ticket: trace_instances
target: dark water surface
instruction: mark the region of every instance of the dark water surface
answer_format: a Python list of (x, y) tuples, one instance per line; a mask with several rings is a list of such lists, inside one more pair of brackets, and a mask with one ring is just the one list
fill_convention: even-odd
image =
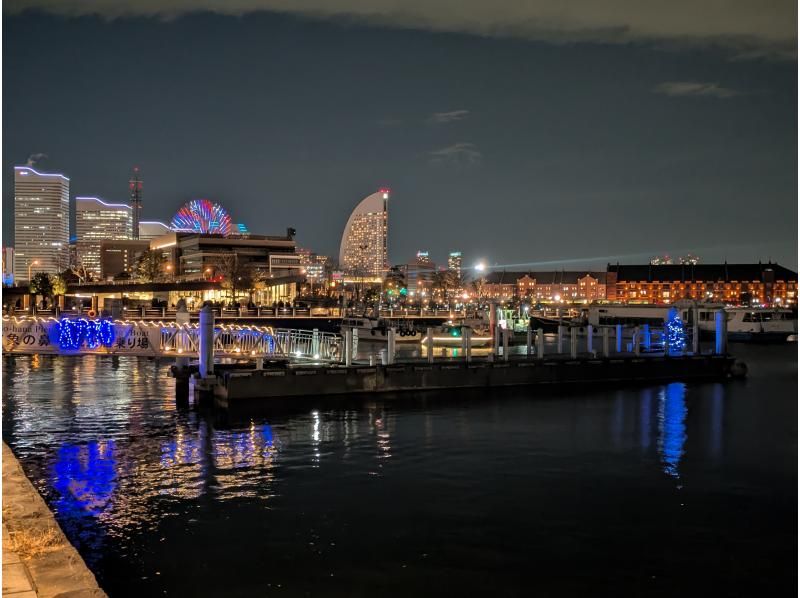
[(3, 435), (110, 596), (466, 596), (646, 596), (654, 595), (759, 596), (797, 595), (797, 345), (759, 347), (733, 345), (733, 351), (751, 366), (747, 381), (555, 393), (553, 388), (326, 402), (216, 426), (209, 415), (175, 408), (168, 363), (133, 358), (5, 357), (3, 364)]

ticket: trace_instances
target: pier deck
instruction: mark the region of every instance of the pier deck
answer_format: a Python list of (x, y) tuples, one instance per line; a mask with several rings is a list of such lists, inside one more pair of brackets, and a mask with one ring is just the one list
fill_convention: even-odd
[(450, 360), (431, 363), (423, 362), (396, 363), (391, 365), (309, 366), (291, 368), (220, 372), (213, 390), (216, 405), (226, 409), (241, 400), (375, 393), (393, 393), (410, 391), (566, 384), (590, 384), (651, 383), (680, 380), (723, 380), (730, 377), (734, 362), (730, 355), (703, 355), (674, 357), (654, 356), (639, 356), (606, 358), (555, 356), (542, 359), (523, 358), (506, 361), (478, 361)]

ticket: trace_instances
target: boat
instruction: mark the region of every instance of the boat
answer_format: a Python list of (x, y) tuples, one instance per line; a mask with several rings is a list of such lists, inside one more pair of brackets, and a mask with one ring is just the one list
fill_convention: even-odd
[[(469, 326), (473, 331), (471, 338), (471, 348), (491, 346), (493, 338), (487, 329), (482, 327), (479, 322), (469, 322), (455, 323), (451, 321), (434, 328), (433, 343), (434, 347), (450, 347), (457, 348), (462, 346), (463, 340), (463, 328)], [(422, 339), (423, 345), (427, 340), (427, 334)]]
[(712, 338), (716, 332), (716, 313), (723, 309), (726, 315), (728, 340), (748, 342), (782, 342), (797, 334), (797, 314), (791, 310), (783, 308), (733, 307), (718, 304), (697, 304), (691, 301), (683, 300), (671, 305), (613, 305), (591, 306), (587, 313), (587, 322), (596, 328), (621, 324), (627, 328), (648, 325), (653, 329), (663, 327), (671, 309), (677, 309), (681, 320), (688, 326), (692, 326), (696, 313), (698, 329), (703, 337)]
[(416, 328), (408, 321), (363, 316), (346, 318), (342, 319), (340, 331), (343, 335), (346, 329), (352, 329), (360, 341), (388, 342), (388, 330), (392, 327), (396, 328), (395, 343), (420, 343), (425, 333)]
[[(728, 341), (753, 342), (786, 342), (790, 336), (796, 336), (798, 331), (797, 320), (797, 314), (790, 309), (770, 308), (725, 308), (728, 337)], [(711, 336), (715, 333), (716, 320), (715, 313), (719, 308), (714, 309), (698, 306), (698, 326), (703, 336)]]

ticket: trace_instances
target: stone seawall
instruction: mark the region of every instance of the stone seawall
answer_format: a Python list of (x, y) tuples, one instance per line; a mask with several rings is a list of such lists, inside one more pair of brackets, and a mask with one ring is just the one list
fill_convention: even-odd
[(25, 475), (20, 464), (8, 446), (3, 442), (2, 467), (3, 572), (3, 595), (12, 598), (57, 598), (61, 597), (78, 598), (96, 598), (107, 597), (77, 551), (69, 542), (45, 502)]

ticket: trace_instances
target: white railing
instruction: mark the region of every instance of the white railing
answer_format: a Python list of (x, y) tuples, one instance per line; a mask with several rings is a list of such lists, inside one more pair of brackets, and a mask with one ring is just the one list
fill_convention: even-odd
[[(93, 354), (121, 354), (154, 356), (171, 355), (190, 357), (199, 355), (199, 326), (195, 323), (180, 324), (160, 321), (133, 321), (79, 318), (63, 319), (27, 317), (3, 317), (3, 351), (8, 353)], [(318, 361), (339, 361), (341, 353), (341, 335), (326, 332), (288, 329), (274, 329), (268, 326), (219, 325), (215, 327), (213, 341), (215, 355), (223, 357), (283, 357), (289, 359), (308, 359)]]

